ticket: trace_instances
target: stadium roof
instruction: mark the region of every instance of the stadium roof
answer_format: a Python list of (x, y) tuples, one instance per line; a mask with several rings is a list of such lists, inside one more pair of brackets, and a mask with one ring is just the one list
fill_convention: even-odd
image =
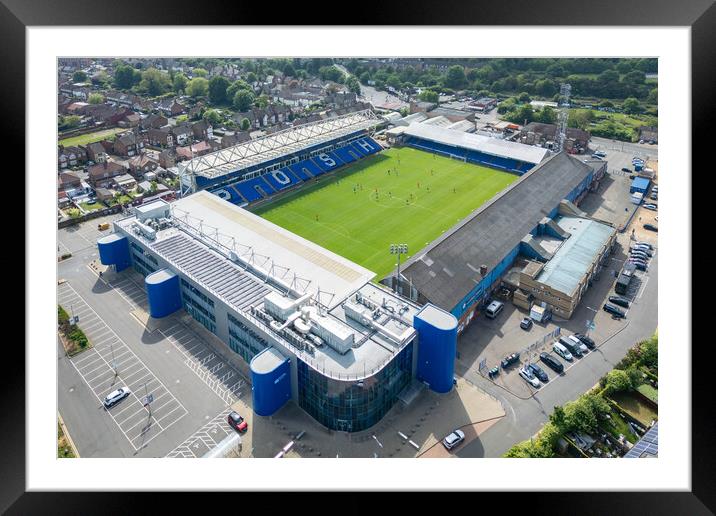
[(232, 146), (179, 164), (180, 173), (188, 172), (211, 179), (295, 152), (362, 130), (366, 130), (380, 123), (378, 116), (370, 110), (364, 110), (329, 119), (304, 124)]
[(197, 228), (200, 220), (203, 234), (211, 235), (218, 232), (218, 240), (228, 247), (235, 247), (236, 253), (244, 257), (252, 256), (253, 263), (267, 271), (273, 271), (271, 275), (289, 284), (294, 280), (294, 273), (299, 282), (301, 291), (315, 293), (319, 290), (324, 294), (320, 299), (330, 308), (375, 277), (374, 273), (342, 257), (208, 192), (201, 191), (173, 202), (172, 211), (175, 219), (183, 220)]
[(476, 134), (467, 133), (424, 124), (414, 124), (409, 126), (405, 134), (427, 140), (477, 151), (492, 155), (529, 163), (538, 164), (547, 156), (549, 151), (544, 148), (522, 144)]
[(568, 239), (564, 241), (555, 254), (544, 267), (536, 280), (568, 295), (572, 295), (579, 286), (581, 280), (602, 249), (608, 242), (610, 237), (616, 230), (608, 225), (589, 219), (574, 217), (562, 217), (557, 222), (559, 226), (571, 235)]
[(522, 238), (535, 228), (593, 169), (589, 166), (563, 152), (553, 156), (528, 172), (506, 190), (479, 208), (457, 226), (408, 261), (402, 273), (428, 300), (450, 312), (481, 280), (480, 266), (484, 264), (491, 270), (519, 244)]

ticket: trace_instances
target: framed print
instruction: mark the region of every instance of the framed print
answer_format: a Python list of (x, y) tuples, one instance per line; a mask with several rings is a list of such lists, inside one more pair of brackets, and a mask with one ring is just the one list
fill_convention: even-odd
[(714, 8), (709, 1), (674, 7), (635, 1), (582, 9), (566, 6), (447, 4), (443, 8), (386, 6), (347, 24), (320, 17), (298, 24), (283, 13), (262, 27), (255, 6), (141, 5), (100, 3), (91, 11), (80, 3), (2, 2), (5, 69), (8, 148), (25, 148), (27, 166), (21, 209), (27, 214), (25, 383), (19, 374), (4, 401), (8, 442), (24, 444), (6, 448), (3, 508), (18, 514), (54, 510), (76, 514), (105, 503), (106, 512), (133, 512), (119, 491), (356, 491), (481, 491), (513, 491), (541, 509), (579, 505), (584, 513), (629, 512), (709, 514), (713, 509), (713, 452), (707, 362), (692, 344), (691, 190), (693, 158), (704, 151), (712, 89)]

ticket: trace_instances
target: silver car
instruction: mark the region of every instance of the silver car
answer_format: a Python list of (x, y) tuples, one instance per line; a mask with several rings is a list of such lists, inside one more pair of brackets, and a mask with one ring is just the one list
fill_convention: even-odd
[(103, 403), (106, 408), (110, 408), (120, 401), (127, 397), (131, 392), (127, 386), (116, 389), (106, 396)]
[(453, 448), (465, 439), (465, 434), (461, 430), (457, 429), (452, 432), (452, 433), (445, 437), (443, 441), (443, 445), (449, 450)]

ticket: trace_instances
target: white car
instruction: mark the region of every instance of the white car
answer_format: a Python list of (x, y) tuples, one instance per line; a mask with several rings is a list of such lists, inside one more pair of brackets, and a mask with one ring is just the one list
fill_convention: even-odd
[(657, 205), (653, 204), (646, 204), (645, 203), (644, 208), (647, 209), (655, 211), (657, 210)]
[(523, 367), (519, 372), (520, 376), (533, 386), (533, 387), (538, 388), (542, 385), (540, 382), (535, 376), (532, 372)]
[(443, 439), (443, 445), (449, 450), (453, 448), (465, 439), (465, 434), (461, 430), (457, 429)]
[(108, 394), (104, 400), (104, 405), (106, 408), (110, 408), (120, 401), (127, 397), (131, 392), (129, 388), (125, 386), (115, 390)]

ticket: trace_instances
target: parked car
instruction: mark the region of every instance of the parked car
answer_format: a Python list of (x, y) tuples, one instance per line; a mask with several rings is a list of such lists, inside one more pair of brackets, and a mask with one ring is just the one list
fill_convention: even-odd
[(648, 144), (649, 143), (651, 145), (655, 145), (656, 143), (656, 141), (654, 140), (649, 140)]
[(636, 246), (643, 246), (647, 247), (651, 250), (653, 250), (653, 245), (647, 242), (642, 242), (640, 241), (635, 243)]
[(655, 232), (658, 232), (658, 227), (651, 224), (645, 224), (643, 225), (644, 229)]
[(659, 199), (658, 198), (658, 193), (656, 192), (652, 192), (650, 195), (650, 199), (655, 200)]
[(641, 271), (645, 271), (647, 270), (647, 266), (645, 262), (637, 260), (631, 260), (627, 263), (630, 263), (634, 265), (636, 269)]
[(620, 170), (623, 172), (630, 173), (633, 171), (631, 169), (624, 167)]
[(650, 203), (642, 205), (644, 208), (650, 210), (655, 211), (658, 209), (656, 204)]
[(629, 308), (630, 303), (629, 300), (619, 296), (609, 296), (608, 300), (611, 303), (625, 308)]
[(589, 337), (580, 333), (577, 333), (573, 335), (582, 342), (586, 347), (590, 349), (590, 350), (595, 348), (596, 346), (595, 342)]
[(108, 394), (103, 401), (105, 408), (109, 409), (117, 403), (129, 396), (131, 392), (128, 387), (124, 386), (117, 389)]
[(540, 360), (544, 362), (549, 367), (560, 375), (564, 371), (564, 367), (560, 361), (548, 353), (543, 351), (540, 355)]
[(644, 252), (646, 254), (650, 257), (654, 256), (652, 251), (649, 247), (638, 245), (636, 245), (631, 248), (631, 250)]
[(644, 144), (645, 142), (643, 139), (641, 141), (640, 139), (638, 143), (640, 144)]
[(587, 345), (583, 342), (575, 335), (571, 335), (566, 338), (569, 340), (576, 346), (583, 355), (588, 353), (589, 349)]
[(442, 440), (444, 447), (449, 450), (453, 448), (465, 439), (465, 434), (461, 430), (457, 429), (451, 433)]
[(528, 365), (528, 369), (542, 382), (545, 383), (549, 381), (549, 378), (545, 371), (537, 364), (532, 363)]
[(583, 354), (579, 346), (570, 339), (564, 336), (559, 338), (559, 343), (563, 346), (574, 356), (581, 358)]
[(502, 368), (506, 368), (511, 365), (515, 363), (519, 360), (519, 353), (512, 353), (504, 358), (501, 362), (501, 364)]
[(573, 357), (567, 348), (560, 343), (556, 341), (553, 345), (553, 351), (560, 356), (566, 360), (571, 362), (573, 359)]
[(525, 330), (530, 330), (533, 325), (533, 322), (531, 318), (527, 317), (524, 317), (520, 323), (520, 327)]
[(603, 158), (607, 156), (607, 155), (604, 151), (598, 150), (599, 151), (595, 151), (592, 156), (595, 157)]
[(626, 314), (621, 310), (615, 306), (609, 303), (605, 303), (603, 307), (603, 310), (619, 318), (625, 318)]
[(226, 419), (231, 427), (240, 432), (244, 432), (248, 429), (248, 425), (244, 418), (234, 411), (231, 411)]
[(630, 257), (643, 260), (644, 262), (648, 262), (649, 258), (649, 256), (645, 253), (641, 251), (635, 250), (637, 251), (631, 251), (630, 253)]
[(652, 188), (652, 192), (653, 192), (657, 193), (658, 191), (658, 185), (654, 185)]
[(519, 370), (519, 375), (526, 381), (536, 388), (540, 388), (541, 384), (537, 377), (528, 369), (524, 367)]

